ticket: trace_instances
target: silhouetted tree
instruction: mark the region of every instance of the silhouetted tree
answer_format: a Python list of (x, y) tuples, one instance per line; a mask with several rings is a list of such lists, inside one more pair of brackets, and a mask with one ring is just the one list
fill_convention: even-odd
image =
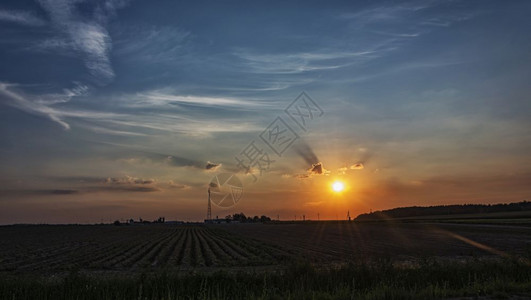
[(271, 218), (264, 215), (263, 214), (260, 218), (260, 222), (262, 222), (262, 223), (271, 221)]
[(267, 217), (268, 216), (263, 215), (260, 217), (256, 216), (252, 217), (251, 216), (247, 217), (244, 213), (234, 213), (236, 214), (226, 216), (225, 218), (228, 222), (233, 221), (237, 221), (241, 223), (254, 223), (271, 221), (271, 218)]
[(487, 205), (481, 204), (448, 205), (422, 207), (415, 206), (411, 207), (401, 207), (388, 210), (378, 211), (359, 215), (355, 220), (376, 220), (384, 218), (399, 218), (423, 216), (442, 215), (465, 214), (490, 213), (497, 212), (526, 211), (531, 210), (531, 202), (525, 201), (515, 203)]

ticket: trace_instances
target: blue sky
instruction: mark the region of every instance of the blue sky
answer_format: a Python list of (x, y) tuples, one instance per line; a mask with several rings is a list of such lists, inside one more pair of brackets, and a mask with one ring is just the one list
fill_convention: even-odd
[[(531, 172), (530, 91), (531, 43), (528, 1), (426, 1), (238, 2), (112, 1), (3, 1), (0, 7), (0, 148), (1, 157), (0, 222), (87, 222), (136, 216), (196, 220), (204, 218), (206, 185), (216, 172), (235, 171), (234, 156), (253, 139), (302, 91), (306, 91), (326, 113), (301, 136), (300, 145), (307, 145), (329, 173), (306, 177), (309, 164), (294, 151), (287, 151), (255, 185), (245, 185), (246, 196), (236, 208), (217, 211), (221, 216), (236, 211), (272, 215), (317, 214), (332, 218), (348, 209), (356, 213), (397, 206), (516, 201), (529, 199)], [(332, 199), (325, 187), (332, 178), (341, 178), (352, 188), (339, 199)], [(220, 166), (206, 170), (207, 161)], [(349, 167), (360, 162), (364, 169)]]

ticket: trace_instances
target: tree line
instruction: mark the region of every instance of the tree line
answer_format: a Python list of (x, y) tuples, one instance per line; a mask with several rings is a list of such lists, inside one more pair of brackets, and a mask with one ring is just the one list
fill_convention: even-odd
[(474, 204), (452, 205), (443, 205), (423, 207), (418, 206), (408, 207), (402, 207), (362, 214), (356, 217), (356, 221), (371, 220), (376, 220), (384, 218), (400, 218), (426, 216), (439, 215), (470, 214), (502, 212), (525, 211), (531, 210), (531, 202), (525, 201), (519, 202), (505, 204)]
[(254, 217), (248, 216), (247, 216), (243, 213), (234, 213), (236, 214), (226, 216), (225, 219), (227, 222), (231, 222), (250, 223), (262, 223), (271, 221), (271, 218), (267, 216), (263, 215), (259, 217), (255, 215)]

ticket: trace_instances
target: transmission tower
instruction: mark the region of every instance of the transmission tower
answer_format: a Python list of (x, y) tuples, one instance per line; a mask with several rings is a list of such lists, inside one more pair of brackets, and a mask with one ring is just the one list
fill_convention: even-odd
[(207, 220), (211, 220), (212, 219), (211, 216), (211, 192), (209, 187), (208, 192), (208, 203), (207, 216)]

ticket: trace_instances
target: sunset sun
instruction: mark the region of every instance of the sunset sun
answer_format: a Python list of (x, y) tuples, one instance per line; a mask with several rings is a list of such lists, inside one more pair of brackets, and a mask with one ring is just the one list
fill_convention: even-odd
[(332, 190), (335, 192), (340, 192), (344, 190), (344, 186), (343, 182), (339, 181), (335, 181), (332, 185)]

